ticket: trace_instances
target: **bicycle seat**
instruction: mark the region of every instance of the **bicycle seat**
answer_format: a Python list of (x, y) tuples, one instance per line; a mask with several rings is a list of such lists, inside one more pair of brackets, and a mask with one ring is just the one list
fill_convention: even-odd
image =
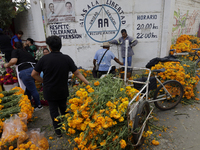
[(152, 70), (152, 72), (158, 72), (156, 73), (165, 72), (166, 69), (164, 68), (156, 70)]
[(194, 48), (191, 50), (200, 51), (200, 48)]

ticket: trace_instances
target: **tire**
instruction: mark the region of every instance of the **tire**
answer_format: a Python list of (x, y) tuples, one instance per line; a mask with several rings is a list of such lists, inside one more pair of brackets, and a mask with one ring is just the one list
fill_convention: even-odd
[(196, 63), (196, 71), (195, 69), (196, 77), (197, 75), (200, 79), (200, 61), (199, 59)]
[[(133, 136), (133, 143), (136, 144), (137, 144), (138, 141), (140, 136), (141, 132), (137, 131), (140, 130), (142, 125), (147, 117), (150, 111), (150, 107), (148, 102), (147, 101), (143, 101), (139, 106), (139, 107), (135, 116), (135, 119), (133, 127), (133, 131), (137, 133), (138, 132), (140, 133), (136, 134), (132, 134)], [(142, 137), (140, 141), (140, 142), (137, 147), (141, 146), (143, 144), (145, 137)], [(148, 129), (148, 125), (146, 124), (144, 131), (147, 131)]]
[(184, 90), (183, 92), (183, 87), (181, 83), (175, 80), (170, 80), (163, 83), (164, 86), (168, 91), (171, 95), (173, 97), (169, 97), (169, 95), (164, 89), (162, 85), (159, 86), (156, 90), (154, 96), (154, 100), (158, 99), (160, 95), (160, 98), (166, 97), (166, 99), (164, 100), (162, 100), (154, 102), (155, 106), (161, 110), (169, 110), (177, 106), (178, 104), (181, 100), (183, 96)]

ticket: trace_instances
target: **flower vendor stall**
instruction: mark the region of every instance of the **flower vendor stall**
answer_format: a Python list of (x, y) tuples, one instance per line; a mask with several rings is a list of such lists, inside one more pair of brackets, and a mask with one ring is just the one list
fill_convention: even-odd
[(128, 144), (127, 142), (129, 137), (128, 132), (129, 128), (126, 116), (128, 103), (138, 91), (130, 86), (126, 87), (125, 86), (122, 80), (116, 79), (115, 81), (111, 76), (107, 76), (94, 82), (87, 86), (82, 84), (73, 88), (71, 92), (70, 98), (68, 102), (68, 106), (67, 111), (73, 112), (59, 118), (62, 119), (62, 125), (61, 129), (65, 134), (68, 138), (70, 143), (76, 142), (76, 149), (85, 149), (83, 148), (92, 149), (120, 149), (124, 149)]
[(28, 95), (24, 95), (24, 90), (19, 87), (15, 87), (9, 91), (3, 91), (0, 95), (0, 132), (2, 132), (1, 138), (0, 141), (0, 150), (13, 150), (16, 148), (20, 149), (21, 148), (26, 150), (29, 149), (35, 149), (33, 150), (40, 149), (46, 150), (50, 147), (49, 146), (47, 139), (44, 137), (44, 133), (40, 133), (40, 129), (33, 129), (29, 131), (28, 132), (27, 126), (27, 122), (31, 120), (32, 118), (33, 113), (34, 109), (31, 105), (31, 103), (27, 96)]
[[(199, 79), (200, 80), (198, 76), (196, 76), (195, 71), (196, 64), (195, 60), (199, 57), (194, 57), (188, 54), (189, 55), (182, 55), (178, 56), (178, 58), (180, 61), (180, 63), (175, 65), (178, 67), (174, 68), (178, 71), (175, 78), (176, 80), (181, 81), (181, 82), (184, 87), (184, 92), (185, 90), (184, 97), (185, 97), (182, 102), (185, 104), (190, 104), (194, 102), (194, 100), (198, 100), (200, 99), (196, 97), (197, 91), (196, 87), (198, 83)], [(171, 49), (176, 49), (177, 54), (178, 53), (189, 52), (194, 52), (193, 48), (199, 48), (200, 46), (200, 39), (197, 37), (190, 35), (182, 35), (177, 39), (176, 44), (171, 44)], [(181, 70), (176, 68), (180, 67), (181, 69)], [(169, 72), (168, 77), (171, 75)], [(200, 52), (197, 53), (200, 55)], [(172, 52), (171, 54), (173, 54)], [(172, 77), (174, 77), (173, 75)]]
[[(122, 81), (111, 79), (108, 75), (102, 79), (92, 80), (92, 84), (88, 86), (81, 84), (70, 89), (71, 93), (68, 103), (68, 107), (67, 111), (72, 112), (58, 118), (62, 120), (61, 125), (62, 123), (61, 129), (65, 134), (69, 140), (68, 140), (71, 144), (75, 143), (75, 150), (90, 149), (125, 149), (130, 144), (128, 138), (132, 138), (128, 133), (129, 128), (126, 116), (127, 110), (127, 106), (132, 96), (134, 96), (139, 91), (129, 86), (125, 87)], [(194, 66), (195, 68), (195, 62), (193, 62), (190, 56), (185, 56), (177, 58), (181, 61), (179, 62), (160, 62), (151, 68), (151, 70), (165, 68), (166, 71), (158, 73), (161, 78), (162, 82), (169, 80), (177, 80), (183, 85), (184, 89), (184, 95), (182, 101), (183, 104), (191, 104), (195, 102), (195, 100), (199, 100), (196, 96), (196, 87), (199, 80), (195, 73)], [(177, 49), (177, 52), (189, 51), (193, 48), (197, 48), (200, 47), (200, 42), (198, 38), (191, 36), (182, 35), (177, 41), (177, 45), (172, 45), (171, 48)], [(150, 136), (153, 132), (148, 131), (143, 134), (144, 137)], [(135, 74), (129, 78), (131, 79), (135, 79), (141, 76)], [(151, 143), (154, 145), (158, 145), (160, 143), (154, 139)], [(87, 77), (87, 71), (81, 70), (85, 77)]]
[(2, 84), (4, 89), (6, 91), (8, 91), (16, 86), (18, 86), (18, 81), (15, 71), (15, 67), (7, 68), (2, 67), (1, 69), (0, 67), (1, 72), (0, 70), (1, 74), (0, 79), (1, 86)]

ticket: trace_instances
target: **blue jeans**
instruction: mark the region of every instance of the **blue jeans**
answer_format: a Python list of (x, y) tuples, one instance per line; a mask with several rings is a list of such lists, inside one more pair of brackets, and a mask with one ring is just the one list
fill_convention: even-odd
[[(131, 66), (132, 62), (132, 56), (128, 57), (127, 58), (128, 66)], [(123, 63), (125, 66), (125, 57), (123, 57)], [(126, 69), (129, 71), (131, 71), (131, 68)]]
[(26, 94), (27, 94), (29, 99), (31, 100), (31, 97), (32, 95), (35, 102), (36, 106), (41, 105), (40, 101), (39, 94), (36, 88), (34, 78), (31, 77), (31, 74), (33, 70), (32, 66), (31, 68), (25, 69), (21, 71), (20, 70), (19, 77), (22, 81), (26, 87)]

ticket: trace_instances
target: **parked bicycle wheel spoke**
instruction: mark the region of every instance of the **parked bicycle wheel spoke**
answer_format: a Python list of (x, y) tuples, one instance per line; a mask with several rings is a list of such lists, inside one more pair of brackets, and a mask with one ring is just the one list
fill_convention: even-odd
[(173, 108), (181, 101), (183, 94), (183, 88), (181, 84), (177, 81), (168, 81), (164, 83), (163, 82), (163, 87), (161, 84), (158, 88), (155, 93), (154, 98), (155, 99), (159, 100), (155, 102), (155, 106), (160, 109), (163, 110), (168, 110)]
[[(142, 134), (141, 132), (143, 125), (143, 124), (145, 121), (150, 111), (149, 103), (145, 101), (141, 103), (139, 107), (135, 116), (135, 119), (133, 127), (133, 131), (136, 133), (139, 133), (137, 134), (133, 134), (133, 141), (131, 141), (135, 144), (137, 144), (138, 141), (141, 134)], [(143, 142), (145, 137), (142, 137), (140, 141), (138, 146), (141, 146)], [(147, 131), (148, 129), (147, 123), (144, 129), (144, 131)]]

